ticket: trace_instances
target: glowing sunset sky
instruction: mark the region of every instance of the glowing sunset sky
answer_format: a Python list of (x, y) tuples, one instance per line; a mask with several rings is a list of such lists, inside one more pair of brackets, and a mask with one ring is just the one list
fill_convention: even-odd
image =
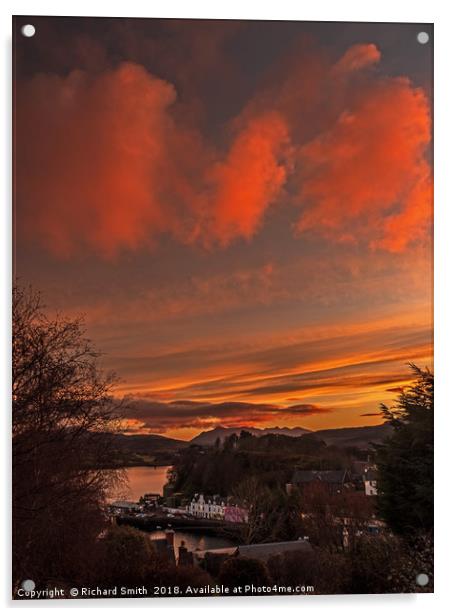
[[(389, 402), (410, 378), (407, 362), (432, 366), (432, 293), (431, 44), (419, 45), (416, 36), (421, 29), (433, 36), (431, 25), (99, 19), (33, 18), (37, 34), (30, 40), (15, 34), (15, 149), (16, 275), (42, 292), (48, 306), (70, 316), (84, 314), (89, 337), (105, 353), (102, 364), (122, 377), (117, 392), (131, 399), (128, 429), (186, 438), (218, 425), (301, 426), (311, 429), (379, 424), (378, 403)], [(15, 33), (32, 18), (15, 18)]]

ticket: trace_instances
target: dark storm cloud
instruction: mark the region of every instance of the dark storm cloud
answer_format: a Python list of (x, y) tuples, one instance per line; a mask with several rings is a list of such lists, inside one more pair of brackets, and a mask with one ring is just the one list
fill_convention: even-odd
[(273, 421), (275, 425), (293, 418), (328, 413), (332, 411), (328, 408), (312, 404), (298, 404), (286, 407), (269, 404), (257, 404), (231, 401), (219, 403), (197, 402), (188, 400), (174, 401), (168, 403), (141, 398), (143, 399), (130, 399), (126, 401), (124, 406), (125, 426), (128, 431), (139, 431), (164, 432), (173, 428), (202, 428), (206, 429), (220, 425), (226, 426), (249, 425), (257, 426)]

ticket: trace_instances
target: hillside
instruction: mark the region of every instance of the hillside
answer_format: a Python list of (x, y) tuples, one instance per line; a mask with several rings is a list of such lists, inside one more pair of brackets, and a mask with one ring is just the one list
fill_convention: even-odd
[(245, 430), (249, 432), (254, 436), (264, 436), (268, 434), (278, 434), (286, 436), (297, 437), (311, 432), (306, 429), (298, 427), (292, 428), (278, 427), (261, 429), (249, 427), (227, 428), (221, 426), (211, 430), (202, 432), (191, 440), (190, 443), (198, 445), (207, 446), (213, 445), (218, 437), (222, 443), (224, 439), (233, 434), (239, 435), (242, 430)]
[(113, 436), (116, 453), (114, 463), (115, 466), (156, 465), (168, 465), (173, 464), (178, 451), (189, 444), (185, 441), (175, 439), (153, 434), (133, 435), (118, 434)]
[(234, 443), (227, 439), (219, 446), (200, 447), (195, 445), (181, 450), (174, 465), (174, 479), (172, 485), (173, 491), (189, 495), (196, 493), (230, 495), (243, 484), (241, 489), (247, 491), (246, 481), (258, 481), (261, 486), (265, 486), (271, 490), (282, 490), (293, 474), (294, 468), (331, 470), (345, 467), (349, 458), (343, 451), (329, 446), (310, 432), (296, 437), (272, 433), (253, 435), (243, 431)]
[[(113, 436), (116, 452), (112, 465), (116, 466), (155, 465), (172, 465), (179, 456), (179, 452), (191, 445), (207, 447), (214, 445), (218, 437), (222, 443), (229, 436), (234, 433), (239, 435), (242, 430), (246, 430), (256, 437), (264, 437), (270, 435), (278, 435), (295, 438), (306, 435), (314, 436), (329, 446), (367, 448), (372, 443), (378, 443), (391, 434), (392, 427), (382, 424), (381, 425), (350, 428), (343, 428), (312, 431), (299, 427), (293, 428), (276, 427), (263, 429), (246, 427), (232, 428), (219, 427), (199, 434), (189, 442), (154, 434), (130, 435), (118, 434)], [(266, 446), (266, 442), (262, 441), (262, 446)]]
[(316, 431), (314, 434), (328, 445), (333, 445), (339, 447), (349, 447), (366, 448), (372, 443), (376, 443), (380, 442), (387, 437), (391, 435), (393, 428), (386, 424), (382, 424), (375, 426), (370, 426), (346, 428), (331, 429)]
[(241, 430), (245, 430), (256, 436), (263, 436), (267, 434), (280, 434), (286, 436), (297, 437), (306, 434), (312, 434), (322, 440), (328, 445), (332, 445), (340, 447), (350, 447), (367, 448), (371, 442), (379, 442), (391, 434), (392, 427), (382, 424), (375, 426), (370, 426), (347, 428), (342, 428), (313, 431), (298, 427), (296, 428), (278, 428), (280, 427), (262, 429), (245, 427), (231, 428), (220, 427), (207, 431), (201, 433), (190, 441), (190, 444), (209, 446), (214, 444), (218, 437), (222, 443), (225, 438), (234, 433), (239, 435)]

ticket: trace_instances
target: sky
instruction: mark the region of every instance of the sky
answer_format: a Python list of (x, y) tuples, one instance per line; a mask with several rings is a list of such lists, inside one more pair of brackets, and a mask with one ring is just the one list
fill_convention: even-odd
[[(49, 311), (84, 318), (88, 336), (102, 353), (102, 367), (119, 375), (115, 395), (127, 398), (124, 429), (131, 433), (154, 433), (185, 439), (217, 426), (300, 427), (315, 429), (381, 424), (380, 403), (390, 403), (411, 380), (408, 362), (432, 368), (432, 26), (428, 24), (397, 24), (17, 17), (14, 21), (14, 152), (15, 276), (41, 292)], [(19, 30), (24, 23), (34, 23), (36, 36), (24, 39)], [(416, 38), (420, 30), (429, 33), (430, 41), (422, 46)]]

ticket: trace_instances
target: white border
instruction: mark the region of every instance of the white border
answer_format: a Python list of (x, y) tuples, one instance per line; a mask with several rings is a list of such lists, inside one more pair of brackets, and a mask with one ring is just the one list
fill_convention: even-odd
[[(452, 380), (447, 378), (452, 353), (450, 320), (452, 313), (452, 277), (448, 265), (452, 260), (449, 247), (452, 243), (451, 213), (452, 201), (450, 157), (451, 137), (452, 90), (449, 77), (451, 64), (450, 3), (434, 0), (399, 2), (384, 0), (375, 3), (347, 0), (325, 0), (313, 2), (302, 2), (295, 0), (279, 0), (273, 3), (254, 0), (229, 0), (223, 4), (199, 0), (174, 0), (160, 3), (130, 0), (115, 4), (95, 0), (61, 1), (15, 1), (2, 6), (1, 26), (3, 50), (3, 93), (0, 98), (2, 128), (0, 135), (5, 135), (0, 152), (1, 157), (3, 204), (0, 226), (1, 240), (1, 337), (0, 388), (3, 400), (2, 406), (4, 453), (1, 457), (3, 494), (1, 512), (1, 524), (5, 540), (2, 545), (9, 546), (10, 522), (9, 436), (10, 344), (11, 217), (10, 213), (11, 193), (11, 14), (38, 15), (169, 17), (318, 20), (323, 21), (378, 21), (435, 23), (435, 294), (436, 462), (436, 567), (434, 595), (401, 596), (397, 595), (306, 597), (235, 598), (164, 600), (112, 600), (73, 602), (50, 601), (36, 602), (35, 609), (76, 609), (85, 613), (130, 608), (190, 614), (212, 609), (220, 615), (230, 610), (257, 609), (263, 613), (273, 612), (277, 608), (314, 611), (318, 613), (379, 614), (384, 610), (408, 611), (412, 614), (438, 613), (446, 605), (451, 557), (450, 506), (447, 501), (450, 491), (450, 470), (452, 463), (449, 453), (452, 434), (452, 406), (446, 392), (452, 388)], [(10, 563), (8, 551), (3, 549), (1, 584), (2, 601), (7, 607), (21, 611), (31, 609), (32, 603), (10, 602)]]

